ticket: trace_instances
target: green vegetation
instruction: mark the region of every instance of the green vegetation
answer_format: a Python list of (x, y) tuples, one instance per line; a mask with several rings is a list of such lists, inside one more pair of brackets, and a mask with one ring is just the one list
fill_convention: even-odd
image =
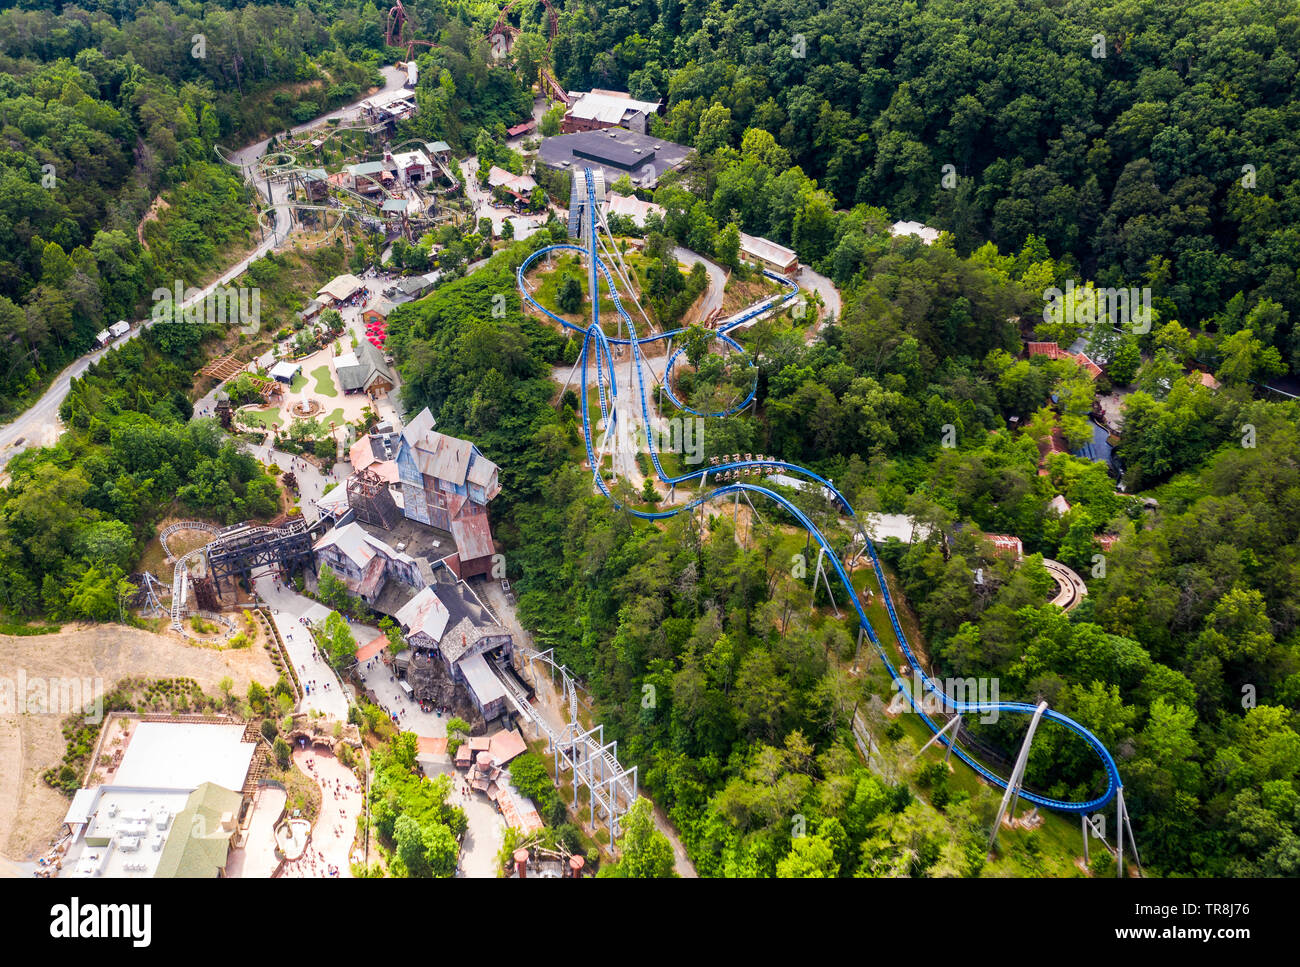
[(635, 97), (667, 98), (667, 113), (653, 119), (653, 134), (696, 148), (702, 164), (678, 186), (664, 184), (654, 200), (669, 207), (668, 234), (704, 255), (713, 252), (725, 224), (793, 246), (805, 261), (844, 285), (875, 262), (884, 247), (862, 228), (878, 209), (951, 231), (959, 254), (973, 253), (986, 241), (1017, 252), (1035, 235), (1073, 278), (1095, 277), (1101, 286), (1151, 286), (1158, 316), (1204, 329), (1195, 352), (1217, 370), (1228, 337), (1245, 330), (1293, 373), (1300, 372), (1300, 252), (1291, 241), (1296, 219), (1295, 81), (1300, 55), (1295, 8), (1278, 0), (1245, 0), (1148, 11), (1137, 29), (1131, 5), (934, 2), (900, 10), (896, 3), (837, 0), (821, 5), (787, 0), (774, 6), (743, 2), (718, 12), (703, 6), (604, 5), (599, 16), (567, 9), (554, 48), (555, 75), (567, 90), (626, 89)]
[(355, 661), (357, 645), (355, 638), (345, 619), (336, 611), (331, 611), (322, 626), (312, 628), (313, 635), (318, 646), (329, 662), (336, 669), (343, 669)]
[[(948, 246), (889, 239), (884, 217), (873, 219), (869, 239), (881, 256), (846, 292), (843, 319), (812, 344), (780, 318), (756, 324), (744, 338), (760, 369), (759, 412), (710, 423), (705, 455), (758, 450), (803, 463), (832, 478), (858, 509), (913, 514), (936, 528), (929, 542), (881, 547), (896, 568), (938, 675), (999, 676), (1004, 700), (1042, 695), (1118, 749), (1131, 800), (1157, 823), (1137, 829), (1144, 860), (1157, 872), (1277, 870), (1291, 830), (1283, 798), (1263, 798), (1248, 786), (1297, 781), (1290, 756), (1240, 772), (1239, 786), (1209, 779), (1270, 733), (1292, 743), (1290, 679), (1296, 672), (1294, 524), (1277, 518), (1294, 464), (1294, 407), (1251, 400), (1247, 386), (1212, 392), (1179, 373), (1152, 415), (1199, 432), (1176, 436), (1188, 464), (1211, 460), (1206, 483), (1170, 481), (1154, 516), (1137, 498), (1117, 493), (1103, 466), (1061, 453), (1042, 459), (1040, 445), (1053, 431), (1085, 439), (1095, 388), (1069, 360), (1017, 359), (1023, 335), (1013, 319), (1033, 307), (1032, 280), (1044, 263), (1035, 243), (1013, 257), (987, 247), (964, 259)], [(703, 538), (681, 519), (656, 527), (615, 514), (573, 465), (582, 455), (573, 408), (544, 406), (554, 389), (539, 376), (565, 346), (516, 312), (514, 299), (487, 333), (458, 321), (487, 315), (491, 295), (531, 246), (521, 242), (476, 276), (449, 284), (398, 314), (395, 348), (412, 406), (431, 405), (442, 428), (474, 438), (502, 467), (510, 509), (497, 533), (510, 550), (521, 618), (589, 682), (608, 732), (641, 768), (646, 789), (672, 818), (700, 872), (712, 875), (976, 875), (985, 869), (983, 845), (996, 803), (963, 769), (949, 779), (896, 767), (887, 779), (862, 767), (846, 734), (849, 710), (889, 691), (878, 676), (854, 682), (840, 664), (852, 654), (852, 630), (806, 610), (826, 597), (782, 573), (797, 543), (762, 527), (748, 550), (737, 548), (725, 517)], [(1190, 575), (1183, 556), (1159, 564), (1175, 534), (1224, 533), (1225, 521), (1256, 505), (1273, 508), (1222, 562), (1250, 552), (1255, 565), (1206, 570), (1192, 625), (1151, 598)], [(1056, 730), (1044, 729), (1030, 761), (1030, 786), (1067, 797), (1095, 793), (1101, 781), (1091, 755)], [(1055, 816), (1040, 831), (1008, 836), (989, 873), (1071, 875), (1079, 838)], [(1104, 532), (1122, 535), (1088, 601), (1067, 619), (1044, 604), (1052, 585), (1033, 553), (1057, 557), (1088, 575)], [(1015, 570), (958, 521), (1023, 538), (1029, 559)], [(925, 738), (907, 716), (877, 737), (902, 762)], [(1204, 486), (1219, 523), (1189, 526), (1171, 521)], [(1009, 716), (979, 730), (981, 740), (1012, 755), (1019, 722)], [(1238, 641), (1250, 610), (1269, 614), (1273, 630), (1255, 622), (1249, 659), (1214, 641)], [(848, 541), (816, 499), (794, 497), (835, 541)], [(1259, 709), (1241, 710), (1239, 684), (1255, 682)], [(1256, 448), (1243, 448), (1228, 427), (1255, 426)], [(1248, 840), (1247, 824), (1278, 824), (1269, 840)], [(877, 597), (868, 610), (881, 633), (889, 624)], [(1230, 608), (1233, 580), (1257, 587)], [(1058, 492), (1072, 505), (1063, 517), (1047, 510)], [(1158, 432), (1161, 423), (1138, 416), (1136, 434)], [(790, 827), (795, 814), (804, 817), (806, 843)], [(1010, 415), (1022, 415), (1023, 432), (1007, 432)], [(1141, 363), (1134, 379), (1141, 384), (1155, 359)], [(1132, 567), (1143, 574), (1116, 581), (1115, 571)], [(953, 428), (956, 447), (944, 447), (945, 424)], [(952, 544), (948, 561), (939, 550), (940, 533)], [(1151, 335), (1170, 342), (1167, 322)], [(1247, 497), (1222, 503), (1243, 486)], [(487, 379), (495, 392), (474, 395)], [(918, 313), (915, 292), (929, 293)]]
[(599, 876), (607, 878), (661, 878), (674, 877), (672, 845), (654, 826), (650, 801), (640, 797), (622, 820), (623, 834), (619, 841), (620, 861), (602, 866)]
[(432, 780), (420, 774), (416, 763), (417, 743), (414, 733), (402, 732), (372, 754), (374, 778), (370, 791), (372, 821), (393, 876), (401, 877), (451, 877), (455, 873), (459, 851), (457, 839), (468, 827), (463, 809), (446, 804), (452, 785), (450, 776), (442, 773)]
[[(1001, 700), (1045, 700), (1094, 731), (1117, 756), (1147, 870), (1161, 875), (1294, 876), (1300, 851), (1300, 406), (1266, 400), (1259, 383), (1300, 372), (1300, 256), (1296, 93), (1300, 17), (1279, 0), (1240, 0), (1163, 10), (1094, 4), (786, 2), (776, 5), (565, 5), (550, 65), (565, 89), (617, 88), (668, 103), (651, 132), (695, 149), (687, 169), (661, 178), (633, 270), (659, 320), (680, 321), (708, 284), (702, 265), (683, 274), (674, 251), (682, 245), (731, 269), (743, 290), (740, 231), (783, 243), (841, 289), (839, 317), (817, 330), (787, 310), (740, 337), (759, 377), (755, 407), (707, 427), (703, 456), (766, 452), (831, 478), (856, 509), (915, 517), (916, 542), (881, 544), (906, 627), (936, 675), (998, 680)], [(984, 853), (995, 797), (967, 770), (911, 758), (928, 733), (916, 716), (883, 714), (889, 679), (855, 649), (856, 629), (790, 561), (808, 547), (787, 519), (765, 512), (738, 544), (729, 515), (641, 522), (592, 493), (573, 389), (556, 408), (551, 368), (577, 360), (581, 341), (522, 313), (513, 273), (532, 250), (567, 237), (556, 219), (531, 239), (494, 250), (483, 225), (448, 226), (392, 248), (399, 267), (442, 274), (431, 296), (395, 310), (388, 331), (408, 411), (429, 405), (441, 430), (471, 439), (502, 468), (494, 534), (507, 550), (522, 622), (588, 684), (600, 719), (705, 875), (790, 877), (1076, 875), (1077, 833), (1056, 816)], [(18, 410), (111, 320), (142, 312), (155, 285), (198, 281), (252, 234), (251, 195), (211, 153), (358, 95), (394, 51), (382, 49), (383, 9), (312, 0), (294, 5), (0, 12), (0, 91), (9, 148), (0, 164), (0, 401)], [(76, 381), (59, 414), (69, 430), (57, 446), (15, 457), (0, 497), (0, 608), (18, 618), (117, 620), (132, 589), (126, 578), (159, 517), (173, 508), (226, 523), (279, 511), (277, 484), (207, 421), (190, 422), (192, 378), (218, 334), (216, 327), (163, 325), (114, 352)], [(528, 115), (545, 45), (543, 12), (530, 5), (510, 57), (497, 65), (476, 40), (497, 10), (451, 7), (423, 29), (444, 46), (420, 52), (419, 112), (395, 138), (441, 139), (515, 173), (525, 160), (504, 144), (504, 128)], [(384, 860), (397, 875), (451, 876), (465, 816), (445, 803), (450, 783), (417, 775), (414, 737), (402, 733), (377, 752), (373, 815)], [(292, 277), (374, 263), (386, 240), (366, 233), (296, 261), (268, 257), (248, 272), (286, 334), (302, 301)], [(1074, 799), (1100, 790), (1099, 764), (1076, 738), (1050, 726), (1039, 732), (1026, 774), (1032, 789)], [(1130, 286), (1152, 290), (1149, 331), (1105, 309), (1096, 324), (1043, 314), (1045, 294), (1073, 282), (1082, 294)], [(669, 876), (673, 857), (643, 801), (625, 818), (621, 858), (604, 876)], [(740, 391), (739, 368), (693, 336), (679, 386), (695, 404)], [(1102, 465), (1069, 454), (1093, 439), (1092, 416), (1113, 387), (1127, 388), (1119, 446), (1123, 491)], [(513, 771), (551, 824), (542, 841), (580, 846), (540, 758), (522, 756)], [(580, 262), (564, 257), (537, 289), (544, 304), (577, 314), (592, 297)], [(325, 574), (320, 593), (336, 610), (316, 635), (337, 668), (351, 662), (356, 644), (340, 614), (358, 605)], [(286, 427), (285, 448), (332, 456), (339, 411)], [(1083, 573), (1090, 593), (1068, 616), (1051, 607), (1047, 556)], [(1024, 723), (1010, 716), (969, 727), (994, 761), (1012, 757)], [(815, 493), (789, 495), (845, 557), (852, 532)], [(1071, 359), (1023, 353), (1029, 339), (1082, 344), (1106, 371), (1095, 381)], [(852, 575), (888, 655), (900, 660), (872, 572)], [(76, 730), (53, 785), (75, 786), (90, 737)], [(293, 700), (285, 678), (271, 690), (249, 688), (248, 705), (268, 716)], [(1018, 535), (1027, 554), (1017, 565), (995, 553), (983, 533)], [(889, 230), (900, 217), (946, 230), (933, 245)], [(177, 57), (169, 37), (207, 36), (209, 57)], [(849, 726), (863, 719), (877, 748), (867, 766)], [(356, 713), (377, 737), (393, 732), (380, 709)], [(562, 202), (569, 177), (540, 171), (537, 180)], [(305, 327), (293, 341), (300, 354), (321, 342)], [(176, 690), (151, 690), (149, 704), (172, 702)], [(622, 482), (616, 499), (636, 506), (638, 493)]]
[(321, 567), (316, 598), (334, 611), (347, 616), (359, 616), (365, 613), (364, 603), (350, 592), (344, 580), (330, 567)]
[(447, 735), (447, 754), (453, 759), (457, 751), (469, 735), (471, 728), (468, 722), (458, 717), (453, 717), (448, 720), (446, 727)]
[(201, 342), (213, 326), (159, 326), (109, 354), (74, 382), (59, 411), (67, 429), (56, 446), (19, 455), (6, 466), (13, 480), (0, 494), (0, 608), (13, 615), (43, 614), (53, 620), (119, 620), (132, 587), (125, 580), (158, 518), (172, 508), (197, 517), (230, 522), (271, 517), (279, 508), (277, 483), (249, 456), (238, 451), (212, 419), (188, 422), (193, 412), (185, 393), (201, 356)]
[(334, 398), (339, 395), (329, 365), (325, 364), (314, 370), (311, 375), (315, 382), (313, 392), (317, 395)]

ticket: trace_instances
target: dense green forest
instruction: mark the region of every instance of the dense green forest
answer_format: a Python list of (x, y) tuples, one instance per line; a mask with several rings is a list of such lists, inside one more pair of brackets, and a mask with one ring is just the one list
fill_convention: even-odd
[[(56, 372), (93, 345), (96, 332), (120, 318), (138, 319), (154, 287), (197, 284), (224, 263), (220, 257), (230, 246), (246, 244), (255, 225), (250, 196), (236, 170), (218, 161), (213, 146), (233, 148), (359, 96), (375, 82), (382, 31), (368, 60), (354, 61), (309, 7), (272, 5), (229, 7), (115, 4), (100, 13), (69, 6), (60, 11), (10, 9), (0, 12), (0, 333), (0, 416), (20, 411)], [(140, 222), (159, 194), (168, 205), (148, 222)], [(193, 37), (205, 37), (201, 56), (196, 56)], [(280, 88), (298, 84), (295, 95)]]
[[(807, 262), (834, 267), (838, 280), (854, 275), (866, 236), (843, 211), (861, 203), (951, 230), (962, 254), (990, 240), (1004, 251), (1018, 251), (1032, 233), (1077, 276), (1105, 285), (1151, 286), (1160, 313), (1191, 328), (1229, 335), (1241, 329), (1243, 314), (1264, 299), (1280, 306), (1280, 323), (1254, 335), (1277, 350), (1284, 369), (1300, 374), (1300, 153), (1295, 149), (1300, 110), (1294, 96), (1300, 64), (1300, 10), (1285, 0), (1167, 3), (1158, 6), (1077, 0), (1060, 4), (945, 0), (918, 5), (852, 0), (724, 3), (667, 0), (644, 5), (568, 4), (554, 48), (555, 72), (567, 89), (612, 88), (667, 101), (658, 134), (697, 148), (705, 162), (696, 183), (719, 225), (737, 211), (744, 229), (795, 245)], [(800, 174), (734, 154), (753, 130), (769, 132)], [(797, 202), (804, 175), (817, 183)]]
[[(226, 523), (274, 517), (281, 509), (278, 482), (227, 436), (214, 418), (193, 420), (194, 375), (217, 340), (230, 335), (220, 325), (157, 325), (107, 355), (73, 383), (59, 410), (67, 429), (55, 446), (21, 453), (5, 467), (12, 480), (0, 493), (0, 611), (19, 616), (44, 615), (55, 620), (121, 621), (123, 600), (132, 590), (127, 580), (162, 515), (173, 509)], [(256, 262), (240, 283), (259, 286), (267, 295), (266, 315), (283, 319), (292, 311), (281, 296), (293, 290), (292, 283), (305, 275), (299, 263), (275, 254)], [(342, 248), (329, 247), (309, 257), (326, 278), (343, 267)]]
[[(1300, 406), (1272, 399), (1258, 384), (1300, 372), (1300, 229), (1296, 140), (1300, 17), (1292, 4), (1260, 0), (1166, 5), (1067, 3), (676, 2), (624, 7), (570, 1), (561, 10), (552, 66), (565, 88), (614, 87), (668, 102), (654, 132), (695, 148), (690, 164), (653, 192), (667, 213), (646, 226), (653, 296), (672, 309), (690, 284), (668, 256), (677, 242), (734, 267), (737, 229), (784, 242), (842, 289), (843, 312), (813, 339), (788, 316), (757, 323), (742, 339), (759, 372), (756, 408), (707, 426), (704, 453), (767, 452), (829, 476), (859, 512), (909, 513), (931, 527), (927, 539), (881, 545), (937, 676), (998, 677), (1003, 700), (1047, 700), (1097, 733), (1117, 757), (1147, 872), (1159, 875), (1297, 875), (1300, 865)], [(448, 277), (430, 296), (393, 312), (387, 333), (409, 409), (431, 406), (440, 429), (470, 438), (503, 469), (493, 517), (526, 627), (584, 678), (608, 729), (707, 876), (1065, 874), (1026, 836), (990, 865), (984, 847), (992, 815), (989, 791), (905, 762), (916, 743), (877, 709), (886, 691), (878, 665), (854, 677), (855, 629), (786, 564), (804, 542), (778, 516), (738, 541), (726, 513), (707, 523), (638, 521), (592, 493), (574, 394), (559, 399), (551, 368), (574, 361), (580, 344), (521, 311), (513, 272), (532, 249), (565, 236), (560, 222), (457, 279), (488, 240), (448, 237)], [(253, 228), (249, 195), (215, 155), (359, 96), (397, 52), (384, 46), (384, 3), (104, 4), (104, 10), (30, 2), (0, 14), (0, 409), (16, 411), (107, 322), (137, 310), (154, 284), (205, 273)], [(0, 502), (0, 607), (12, 615), (117, 620), (129, 571), (165, 506), (230, 522), (278, 510), (275, 482), (207, 421), (191, 421), (192, 379), (216, 331), (164, 325), (108, 356), (75, 384), (60, 413), (69, 429), (57, 446), (15, 457)], [(482, 38), (495, 4), (419, 4), (420, 34), (444, 45), (420, 50), (419, 115), (398, 132), (516, 163), (498, 143), (505, 127), (528, 114), (547, 33), (540, 4), (522, 5), (523, 35), (508, 64), (491, 65)], [(398, 742), (379, 760), (382, 840), (407, 869), (445, 870), (459, 811), (406, 788), (410, 749)], [(1043, 321), (1043, 292), (1068, 281), (1154, 290), (1150, 331)], [(1045, 729), (1028, 764), (1032, 788), (1070, 798), (1098, 791), (1098, 764), (1062, 734)], [(1057, 434), (1074, 450), (1089, 439), (1095, 401), (1114, 387), (1126, 389), (1121, 491), (1103, 464), (1050, 450)], [(1040, 555), (1061, 560), (1088, 578), (1089, 597), (1067, 616), (1051, 606)], [(1085, 343), (1108, 372), (1094, 383), (1070, 360), (1022, 356), (1024, 339)], [(870, 714), (885, 762), (861, 763), (848, 728), (855, 708)], [(1015, 752), (1016, 720), (971, 726), (998, 762)], [(976, 531), (1019, 535), (1028, 557), (1019, 569), (994, 555)], [(950, 233), (934, 245), (889, 234), (894, 219), (918, 219)], [(261, 286), (285, 288), (288, 263), (273, 256), (250, 273)], [(840, 543), (848, 533), (808, 497), (808, 511)], [(137, 225), (160, 192), (171, 205), (137, 238)], [(341, 271), (346, 254), (328, 248), (319, 265)]]
[[(929, 541), (883, 548), (911, 601), (938, 674), (1000, 677), (1003, 698), (1042, 697), (1095, 730), (1117, 754), (1137, 814), (1139, 845), (1152, 872), (1271, 876), (1294, 872), (1300, 744), (1294, 714), (1300, 670), (1300, 562), (1294, 510), (1299, 439), (1295, 405), (1254, 401), (1246, 385), (1214, 392), (1184, 377), (1151, 402), (1151, 430), (1197, 422), (1199, 435), (1178, 434), (1177, 474), (1155, 491), (1158, 508), (1116, 490), (1103, 465), (1061, 453), (1043, 459), (1038, 442), (1071, 415), (1048, 400), (1080, 381), (1075, 365), (1057, 360), (1013, 361), (1015, 328), (996, 325), (1025, 295), (1012, 259), (986, 249), (964, 259), (949, 248), (890, 237), (876, 225), (872, 274), (848, 289), (844, 320), (811, 345), (786, 323), (761, 323), (746, 338), (761, 367), (759, 413), (709, 424), (705, 452), (761, 451), (805, 463), (832, 477), (859, 509), (910, 513), (935, 526)], [(798, 812), (828, 845), (819, 868), (849, 874), (974, 875), (982, 868), (980, 824), (991, 821), (983, 796), (908, 792), (935, 775), (896, 776), (894, 784), (862, 769), (847, 739), (848, 710), (860, 699), (841, 664), (853, 651), (851, 628), (819, 617), (780, 624), (791, 594), (809, 597), (781, 576), (780, 532), (747, 549), (738, 546), (725, 519), (706, 535), (679, 519), (659, 528), (613, 511), (575, 467), (582, 453), (572, 399), (555, 410), (547, 369), (573, 348), (518, 310), (512, 270), (543, 236), (498, 255), (487, 268), (395, 313), (390, 331), (412, 405), (432, 405), (442, 427), (474, 437), (503, 466), (505, 512), (493, 515), (521, 589), (520, 618), (590, 683), (608, 727), (643, 769), (644, 784), (674, 820), (701, 872), (772, 875), (801, 867), (787, 819)], [(1019, 534), (1027, 547), (1091, 572), (1102, 532), (1121, 535), (1084, 605), (1068, 616), (1044, 604), (1051, 582), (1039, 567), (1010, 568), (962, 524)], [(1100, 787), (1096, 762), (1057, 733), (1045, 733), (1030, 759), (1030, 783), (1054, 796), (1084, 796)], [(976, 733), (990, 749), (1014, 750), (1017, 722), (1005, 719)], [(952, 296), (908, 313), (917, 278)], [(488, 324), (492, 295), (505, 291), (510, 310)], [(1255, 447), (1244, 447), (1234, 434), (1244, 422), (1256, 427)], [(1006, 416), (1031, 412), (1023, 432), (1008, 434)], [(958, 427), (958, 447), (940, 445), (943, 423)], [(1072, 504), (1063, 518), (1047, 507), (1058, 492)], [(926, 843), (919, 864), (900, 844)], [(650, 711), (641, 702), (647, 684), (659, 697)], [(952, 302), (961, 299), (964, 325), (954, 327)], [(1020, 856), (1016, 870), (1033, 869), (1033, 856)], [(947, 325), (956, 338), (928, 340)]]

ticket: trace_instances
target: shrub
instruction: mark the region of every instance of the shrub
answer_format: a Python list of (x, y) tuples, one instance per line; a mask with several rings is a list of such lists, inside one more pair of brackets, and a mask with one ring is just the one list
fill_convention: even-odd
[(267, 700), (267, 693), (265, 688), (259, 683), (255, 681), (250, 683), (247, 695), (249, 704), (256, 713), (261, 714), (265, 712)]
[(454, 757), (460, 746), (464, 742), (470, 731), (469, 723), (458, 717), (453, 716), (447, 722), (447, 752), (449, 756)]

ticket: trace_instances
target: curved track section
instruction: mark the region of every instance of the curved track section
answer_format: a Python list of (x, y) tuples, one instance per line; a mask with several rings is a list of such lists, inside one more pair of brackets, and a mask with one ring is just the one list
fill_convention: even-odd
[[(684, 328), (638, 338), (632, 317), (624, 307), (600, 251), (597, 217), (585, 221), (586, 245), (560, 244), (543, 247), (530, 255), (517, 269), (516, 284), (525, 303), (564, 327), (585, 334), (580, 360), (582, 371), (581, 407), (585, 445), (596, 486), (615, 506), (645, 520), (661, 520), (742, 491), (761, 496), (784, 509), (824, 551), (857, 615), (860, 626), (874, 646), (896, 685), (933, 734), (943, 728), (922, 709), (922, 696), (913, 695), (879, 638), (837, 554), (825, 536), (801, 510), (781, 494), (758, 484), (737, 482), (721, 485), (669, 511), (643, 511), (620, 505), (603, 479), (593, 444), (592, 415), (588, 400), (589, 362), (595, 358), (600, 418), (610, 430), (618, 415), (613, 405), (618, 393), (611, 345), (629, 346), (643, 424), (651, 426), (650, 408), (640, 347), (684, 334)], [(900, 625), (876, 549), (845, 497), (827, 480), (801, 466), (780, 461), (739, 460), (711, 466), (674, 477), (663, 471), (652, 434), (645, 434), (650, 456), (659, 478), (670, 486), (694, 480), (707, 489), (709, 475), (784, 471), (816, 481), (850, 517), (864, 541), (898, 645), (909, 664), (921, 676), (923, 691), (931, 693), (945, 712), (965, 714), (1006, 713), (1033, 716), (1038, 706), (1026, 703), (956, 701), (944, 691), (942, 684), (925, 674)], [(599, 326), (599, 300), (593, 297), (592, 323), (585, 327), (574, 325), (537, 303), (524, 280), (531, 264), (551, 251), (583, 252), (592, 262), (592, 281), (603, 274), (612, 301), (628, 336), (611, 339)], [(1020, 798), (1046, 808), (1069, 813), (1089, 814), (1110, 803), (1123, 788), (1116, 763), (1105, 745), (1083, 725), (1049, 708), (1042, 715), (1083, 740), (1098, 756), (1106, 775), (1107, 787), (1100, 795), (1082, 802), (1057, 799), (1020, 789)], [(739, 348), (726, 332), (780, 306), (798, 295), (798, 285), (768, 271), (765, 275), (786, 285), (787, 290), (720, 323), (715, 333)], [(973, 758), (945, 733), (939, 740), (980, 776), (1003, 790), (1009, 782)], [(589, 209), (597, 211), (590, 171), (586, 175)]]

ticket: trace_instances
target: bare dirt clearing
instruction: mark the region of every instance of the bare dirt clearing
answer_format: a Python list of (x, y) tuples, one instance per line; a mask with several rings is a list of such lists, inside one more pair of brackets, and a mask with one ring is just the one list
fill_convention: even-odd
[[(193, 678), (208, 695), (218, 694), (220, 679), (230, 677), (235, 695), (244, 695), (253, 679), (270, 687), (278, 676), (264, 647), (221, 651), (189, 645), (175, 637), (114, 625), (70, 625), (57, 634), (26, 637), (0, 636), (0, 674), (16, 680), (20, 669), (28, 679), (68, 677), (98, 679), (96, 690), (100, 695), (128, 676)], [(41, 777), (45, 770), (60, 763), (66, 746), (61, 730), (62, 716), (50, 714), (0, 714), (0, 870), (5, 858), (27, 862), (39, 855), (57, 834), (69, 801), (46, 785)]]

